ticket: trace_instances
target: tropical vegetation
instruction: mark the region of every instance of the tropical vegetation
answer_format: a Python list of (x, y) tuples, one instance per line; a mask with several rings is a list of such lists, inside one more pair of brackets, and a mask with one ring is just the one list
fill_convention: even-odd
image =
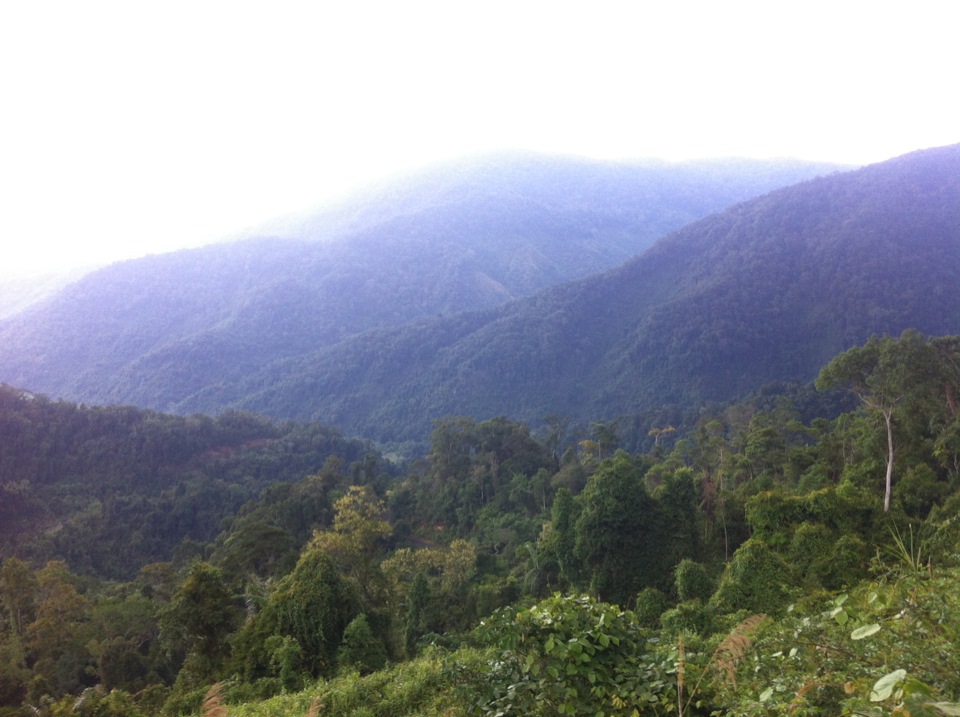
[[(506, 418), (445, 417), (435, 422), (428, 454), (402, 466), (320, 427), (276, 424), (246, 414), (181, 418), (127, 408), (87, 408), (5, 387), (0, 394), (4, 527), (0, 573), (0, 707), (3, 715), (726, 715), (960, 715), (960, 475), (960, 337), (929, 337), (911, 330), (897, 336), (877, 336), (832, 358), (819, 372), (818, 389), (851, 396), (845, 410), (805, 419), (786, 395), (705, 408), (689, 430), (660, 424), (641, 451), (625, 451), (615, 422), (580, 427), (552, 415), (538, 432)], [(162, 542), (150, 542), (157, 515), (172, 515)]]

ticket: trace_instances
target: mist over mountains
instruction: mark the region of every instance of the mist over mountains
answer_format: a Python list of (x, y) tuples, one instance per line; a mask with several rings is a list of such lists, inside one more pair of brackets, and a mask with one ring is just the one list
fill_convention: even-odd
[(422, 435), (432, 417), (453, 413), (486, 417), (501, 413), (532, 422), (549, 413), (562, 413), (581, 420), (609, 418), (666, 404), (694, 405), (734, 399), (773, 381), (811, 381), (828, 358), (876, 333), (896, 335), (909, 326), (929, 334), (955, 333), (960, 326), (960, 146), (918, 152), (860, 170), (811, 180), (733, 207), (674, 233), (622, 267), (494, 309), (368, 334), (315, 354), (270, 366), (237, 386), (199, 395), (180, 408), (201, 411), (223, 402), (270, 414), (331, 420), (353, 431), (381, 439)]
[(240, 241), (120, 263), (92, 273), (52, 296), (0, 322), (0, 380), (57, 397), (94, 403), (129, 403), (166, 410), (222, 409), (211, 397), (226, 388), (233, 402), (243, 399), (234, 390), (277, 361), (302, 357), (369, 330), (496, 306), (539, 290), (609, 268), (644, 250), (663, 234), (728, 205), (834, 168), (806, 163), (745, 161), (630, 165), (531, 155), (498, 155), (440, 167), (373, 190), (341, 206), (266, 227), (263, 234)]
[[(550, 412), (581, 421), (604, 420), (665, 405), (692, 407), (735, 399), (772, 381), (810, 381), (828, 358), (874, 334), (897, 334), (909, 326), (932, 335), (957, 332), (960, 311), (960, 146), (921, 151), (862, 169), (813, 178), (743, 202), (728, 199), (814, 168), (743, 163), (635, 167), (538, 157), (497, 158), (376, 192), (344, 208), (273, 228), (277, 234), (117, 264), (87, 276), (51, 298), (0, 323), (0, 381), (55, 396), (92, 403), (124, 403), (185, 413), (241, 408), (275, 417), (317, 420), (381, 441), (422, 440), (434, 419), (449, 414), (537, 421)], [(603, 273), (593, 273), (632, 253), (637, 256)], [(728, 208), (692, 223), (719, 203)], [(650, 245), (672, 225), (679, 230)]]

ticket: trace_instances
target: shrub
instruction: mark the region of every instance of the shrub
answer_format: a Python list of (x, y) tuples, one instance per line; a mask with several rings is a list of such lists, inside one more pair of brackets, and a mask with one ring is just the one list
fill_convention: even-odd
[(708, 600), (715, 590), (715, 581), (705, 566), (689, 559), (684, 559), (677, 566), (674, 572), (677, 595), (681, 601), (698, 600), (704, 601)]
[(659, 627), (661, 615), (668, 609), (669, 604), (664, 593), (658, 589), (650, 587), (641, 590), (636, 599), (635, 613), (639, 624), (644, 627), (655, 629)]
[(356, 670), (362, 675), (370, 674), (383, 668), (387, 661), (387, 653), (383, 640), (374, 634), (369, 625), (366, 615), (361, 614), (349, 623), (344, 632), (342, 641), (338, 654), (338, 662), (341, 668)]
[(585, 596), (556, 596), (522, 612), (505, 610), (498, 613), (478, 629), (478, 637), (499, 647), (498, 655), (489, 663), (489, 671), (477, 685), (476, 710), (485, 715), (512, 714), (537, 715), (590, 714), (631, 715), (637, 705), (673, 700), (663, 693), (666, 675), (645, 654), (645, 644), (635, 614)]
[(762, 541), (752, 537), (739, 548), (722, 576), (713, 600), (718, 609), (725, 612), (745, 610), (751, 613), (776, 613), (782, 610), (790, 600), (791, 594), (790, 588), (795, 582), (793, 569)]

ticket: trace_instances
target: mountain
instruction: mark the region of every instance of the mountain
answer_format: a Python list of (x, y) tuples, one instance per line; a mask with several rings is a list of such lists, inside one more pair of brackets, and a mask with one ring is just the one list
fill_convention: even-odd
[(273, 225), (244, 240), (116, 264), (87, 275), (50, 298), (0, 322), (0, 381), (59, 397), (91, 403), (129, 403), (166, 410), (197, 403), (197, 394), (213, 395), (219, 387), (242, 383), (275, 361), (301, 357), (367, 331), (500, 304), (556, 284), (606, 269), (645, 249), (664, 233), (734, 203), (833, 168), (793, 162), (727, 161), (679, 164), (622, 164), (532, 155), (498, 155), (439, 167), (374, 188), (337, 207)]
[[(355, 480), (371, 480), (392, 470), (366, 442), (345, 438), (338, 430), (317, 424), (276, 423), (264, 418), (229, 411), (217, 416), (172, 416), (125, 406), (89, 407), (48, 399), (0, 384), (0, 556), (1, 561), (15, 554), (41, 564), (52, 559), (67, 559), (75, 569), (104, 577), (131, 577), (146, 563), (171, 560), (179, 548), (189, 548), (191, 541), (211, 541), (220, 531), (221, 522), (236, 513), (245, 502), (258, 498), (269, 485), (276, 496), (285, 489), (277, 484), (299, 482), (305, 477), (323, 472), (331, 485), (342, 470)], [(316, 507), (304, 499), (298, 510), (308, 513)], [(301, 532), (310, 533), (309, 519)]]
[(67, 271), (22, 278), (9, 278), (0, 280), (0, 320), (20, 312), (57, 292), (83, 276), (87, 269), (76, 269)]
[(499, 415), (534, 421), (550, 411), (589, 421), (672, 403), (687, 405), (734, 399), (771, 381), (810, 381), (829, 358), (875, 333), (896, 335), (909, 326), (929, 334), (960, 333), (960, 145), (917, 152), (851, 172), (814, 179), (738, 205), (666, 237), (642, 255), (607, 273), (553, 288), (506, 306), (367, 333), (325, 350), (273, 364), (237, 384), (212, 387), (179, 404), (180, 411), (207, 410), (233, 405), (278, 416), (318, 418), (370, 437), (391, 440), (424, 437), (432, 419), (446, 414)]

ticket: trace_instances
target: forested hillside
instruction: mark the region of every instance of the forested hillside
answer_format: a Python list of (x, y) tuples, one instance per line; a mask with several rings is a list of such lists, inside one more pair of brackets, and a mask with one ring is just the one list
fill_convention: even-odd
[(248, 414), (229, 411), (215, 418), (199, 415), (179, 417), (128, 407), (87, 407), (51, 400), (0, 384), (0, 558), (15, 554), (39, 562), (55, 558), (67, 560), (74, 569), (97, 577), (130, 578), (145, 564), (173, 559), (178, 552), (185, 561), (195, 557), (198, 544), (214, 539), (223, 520), (266, 489), (325, 470), (367, 474), (370, 481), (389, 468), (366, 442), (346, 439), (335, 429), (321, 425), (281, 424)]
[(677, 232), (616, 270), (551, 289), (503, 307), (369, 333), (323, 351), (267, 366), (240, 382), (210, 388), (179, 404), (180, 410), (210, 410), (230, 404), (270, 415), (320, 419), (379, 440), (395, 440), (426, 435), (432, 415), (463, 414), (484, 418), (504, 413), (531, 422), (553, 412), (582, 421), (606, 420), (671, 404), (686, 406), (734, 399), (773, 381), (810, 381), (828, 357), (876, 333), (896, 335), (909, 326), (934, 334), (960, 330), (960, 145), (918, 152), (852, 172), (815, 179), (736, 206)]
[[(271, 717), (335, 715), (377, 717), (868, 715), (960, 715), (960, 325), (960, 145), (918, 152), (856, 171), (818, 178), (745, 202), (679, 230), (613, 271), (545, 290), (524, 300), (357, 334), (316, 308), (285, 283), (259, 284), (293, 257), (272, 248), (303, 252), (302, 287), (312, 287), (309, 242), (258, 239), (119, 266), (0, 325), (7, 368), (173, 403), (181, 411), (225, 409), (217, 415), (174, 415), (132, 406), (93, 406), (47, 397), (37, 385), (0, 385), (0, 717)], [(328, 425), (265, 417), (242, 409), (323, 419), (378, 440), (409, 440), (404, 464)], [(316, 337), (329, 329), (339, 344), (314, 352)], [(327, 217), (330, 226), (354, 227), (350, 213)], [(346, 304), (366, 294), (348, 292), (352, 279), (336, 295)], [(178, 291), (155, 291), (177, 277)]]
[[(649, 452), (618, 451), (615, 432), (576, 442), (532, 434), (527, 426), (507, 419), (444, 418), (435, 423), (428, 455), (393, 475), (371, 455), (350, 464), (333, 456), (357, 447), (318, 427), (276, 427), (247, 415), (184, 419), (128, 409), (84, 408), (4, 388), (0, 412), (4, 495), (52, 497), (74, 538), (61, 543), (49, 522), (25, 520), (5, 543), (0, 585), (0, 711), (8, 716), (289, 715), (407, 716), (594, 715), (953, 715), (960, 711), (960, 671), (953, 657), (960, 648), (960, 426), (956, 396), (960, 386), (960, 336), (928, 338), (911, 329), (898, 337), (876, 337), (833, 358), (818, 372), (818, 390), (850, 392), (857, 407), (837, 417), (800, 421), (794, 406), (782, 399), (766, 411), (744, 402), (702, 413), (693, 430), (681, 434), (664, 425)], [(207, 536), (138, 557), (152, 563), (126, 566), (121, 580), (103, 580), (97, 518), (114, 485), (132, 493), (117, 529), (135, 546), (155, 510), (219, 523)], [(189, 465), (206, 498), (197, 503), (178, 472)], [(263, 488), (273, 466), (290, 480)]]
[(366, 330), (490, 306), (611, 267), (644, 249), (665, 233), (726, 206), (833, 168), (803, 163), (754, 161), (631, 165), (528, 155), (504, 155), (444, 166), (376, 188), (337, 207), (269, 227), (245, 240), (117, 264), (90, 274), (47, 301), (0, 322), (0, 381), (72, 400), (127, 403), (163, 410), (175, 409), (197, 393), (244, 380), (272, 361), (306, 354)]

